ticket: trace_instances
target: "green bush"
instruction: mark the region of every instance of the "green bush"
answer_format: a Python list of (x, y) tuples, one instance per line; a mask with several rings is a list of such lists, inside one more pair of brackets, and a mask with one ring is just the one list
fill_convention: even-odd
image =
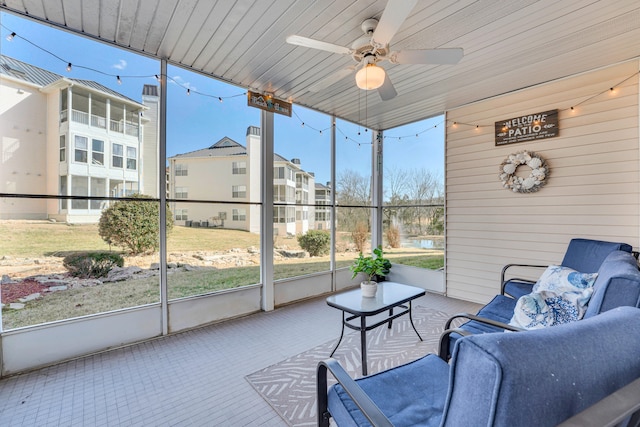
[(116, 253), (110, 252), (78, 252), (66, 256), (63, 260), (63, 264), (71, 274), (76, 277), (87, 278), (96, 278), (106, 276), (113, 267), (121, 267), (125, 264), (122, 256)]
[(329, 232), (320, 230), (309, 230), (306, 234), (298, 235), (297, 238), (300, 247), (306, 251), (312, 256), (319, 256), (327, 254), (330, 248), (331, 237)]
[[(131, 197), (140, 200), (129, 201), (125, 200), (115, 202), (102, 212), (99, 223), (99, 233), (105, 242), (122, 248), (132, 254), (140, 254), (157, 251), (160, 243), (159, 236), (159, 220), (160, 216), (159, 203), (148, 196), (136, 194)], [(166, 229), (168, 233), (173, 227), (173, 220), (171, 212), (167, 206), (166, 219)]]

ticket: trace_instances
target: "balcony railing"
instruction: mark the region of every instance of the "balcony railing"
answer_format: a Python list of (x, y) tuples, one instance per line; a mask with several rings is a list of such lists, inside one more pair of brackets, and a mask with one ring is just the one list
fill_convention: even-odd
[(132, 136), (137, 137), (139, 132), (138, 125), (130, 122), (127, 122), (125, 128), (125, 133), (128, 135)]
[[(71, 110), (71, 121), (82, 124), (103, 129), (107, 129), (107, 119), (108, 118), (96, 115), (91, 115), (87, 112), (76, 110)], [(139, 125), (134, 122), (118, 120), (109, 120), (109, 130), (113, 132), (123, 133), (130, 136), (137, 137), (139, 136)], [(62, 110), (60, 113), (60, 122), (62, 123), (68, 120), (68, 110)]]
[(95, 115), (91, 115), (91, 126), (98, 127), (104, 129), (106, 129), (106, 117), (103, 117)]
[(71, 119), (74, 122), (84, 124), (89, 124), (89, 115), (88, 113), (76, 110), (72, 110), (72, 114)]
[(124, 123), (123, 123), (119, 121), (110, 120), (110, 128), (109, 126), (110, 131), (119, 132), (119, 133), (123, 133), (124, 127)]

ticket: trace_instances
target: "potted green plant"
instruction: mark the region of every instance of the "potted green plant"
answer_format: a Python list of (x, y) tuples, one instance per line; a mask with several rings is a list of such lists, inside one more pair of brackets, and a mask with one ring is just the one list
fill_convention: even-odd
[(362, 252), (360, 252), (359, 256), (349, 268), (353, 272), (352, 279), (356, 277), (359, 273), (363, 273), (366, 276), (367, 280), (361, 282), (361, 288), (363, 297), (374, 297), (377, 291), (377, 282), (373, 279), (382, 278), (388, 274), (392, 265), (390, 261), (383, 256), (383, 251), (381, 246), (379, 246), (373, 250), (373, 256), (364, 256)]

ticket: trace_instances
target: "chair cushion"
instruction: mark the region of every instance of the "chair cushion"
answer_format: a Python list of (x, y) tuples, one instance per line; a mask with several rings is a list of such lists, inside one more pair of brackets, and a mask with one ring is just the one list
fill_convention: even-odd
[(615, 251), (607, 256), (606, 260), (602, 264), (599, 270), (599, 274), (594, 286), (594, 291), (584, 317), (587, 318), (619, 306), (640, 306), (640, 272), (638, 269), (637, 261), (632, 254), (625, 251)]
[(640, 309), (622, 306), (592, 318), (556, 327), (517, 333), (483, 334), (462, 338), (456, 347), (451, 364), (451, 385), (445, 408), (444, 426), (502, 426), (535, 427), (554, 426), (627, 384), (640, 376), (640, 334), (629, 333), (640, 329)]
[(597, 272), (605, 258), (613, 251), (621, 250), (627, 252), (631, 252), (632, 247), (625, 243), (611, 242), (587, 239), (576, 238), (571, 240), (569, 244), (561, 265), (572, 268), (577, 271), (588, 273)]
[(582, 319), (585, 313), (588, 302), (593, 292), (593, 285), (599, 273), (581, 273), (567, 267), (551, 265), (547, 268), (533, 288), (532, 292), (519, 298), (509, 323), (513, 326), (529, 329), (536, 329), (570, 322)]
[[(376, 374), (355, 380), (359, 385), (395, 426), (439, 426), (447, 392), (449, 377), (449, 365), (437, 356), (431, 354), (413, 362)], [(340, 427), (357, 426), (366, 426), (371, 425), (341, 386), (337, 383), (328, 390), (328, 409), (335, 421)]]
[(531, 293), (534, 283), (521, 281), (517, 279), (511, 279), (507, 280), (504, 286), (504, 293), (509, 295), (516, 299), (524, 295)]
[[(476, 314), (480, 317), (485, 318), (505, 323), (509, 323), (513, 315), (517, 300), (503, 295), (497, 295)], [(459, 326), (459, 328), (470, 333), (475, 334), (495, 332), (504, 332), (504, 329), (473, 320), (471, 320)], [(462, 336), (454, 332), (449, 335), (449, 350), (453, 351), (455, 344)]]

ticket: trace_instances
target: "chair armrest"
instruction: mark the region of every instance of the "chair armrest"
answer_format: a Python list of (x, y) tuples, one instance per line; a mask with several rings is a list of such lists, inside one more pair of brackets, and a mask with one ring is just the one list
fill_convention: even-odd
[[(640, 425), (640, 378), (636, 380), (616, 391), (608, 396), (565, 421), (561, 423), (558, 427), (611, 427), (622, 425), (629, 426), (636, 426)], [(629, 416), (630, 419), (628, 423), (623, 423)]]
[[(506, 284), (505, 277), (507, 270), (512, 267), (518, 267), (541, 268), (547, 268), (549, 265), (535, 265), (523, 264), (519, 264), (511, 263), (513, 264), (508, 264), (504, 266), (501, 272), (501, 295), (505, 295), (504, 290)], [(519, 279), (518, 277), (517, 281), (518, 280), (525, 282), (529, 282), (533, 284), (536, 282), (528, 279)]]
[(449, 318), (445, 324), (445, 330), (450, 329), (452, 321), (458, 318), (464, 318), (497, 327), (507, 330), (514, 331), (524, 331), (525, 329), (512, 326), (506, 323), (468, 313), (458, 313)]
[(449, 338), (452, 333), (456, 333), (462, 336), (467, 336), (472, 335), (472, 333), (459, 328), (450, 328), (452, 329), (447, 329), (441, 334), (439, 344), (439, 351), (438, 356), (445, 361), (448, 362), (451, 353), (450, 348), (450, 338)]
[(317, 369), (317, 387), (318, 409), (318, 426), (325, 427), (329, 426), (328, 400), (327, 397), (327, 370), (333, 375), (338, 382), (344, 389), (363, 414), (374, 427), (393, 427), (392, 423), (354, 380), (349, 375), (339, 363), (336, 359), (330, 358), (319, 363)]
[(464, 337), (465, 336), (473, 335), (473, 333), (459, 328), (450, 328), (452, 321), (457, 318), (465, 318), (487, 324), (507, 330), (515, 332), (525, 331), (525, 329), (512, 326), (508, 324), (490, 319), (467, 313), (459, 313), (450, 318), (446, 323), (445, 330), (440, 336), (439, 349), (439, 357), (448, 362), (451, 353), (450, 344), (450, 336), (452, 333), (456, 333)]

